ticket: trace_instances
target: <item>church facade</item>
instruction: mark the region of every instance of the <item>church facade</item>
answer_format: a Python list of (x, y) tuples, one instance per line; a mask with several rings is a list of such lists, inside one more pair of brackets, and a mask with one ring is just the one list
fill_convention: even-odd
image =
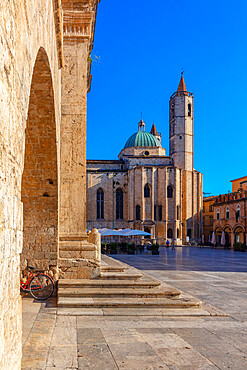
[(193, 94), (188, 92), (182, 75), (177, 91), (170, 97), (169, 142), (169, 156), (166, 155), (166, 151), (161, 144), (161, 134), (157, 133), (154, 123), (150, 133), (145, 131), (145, 124), (142, 119), (138, 124), (138, 131), (129, 138), (120, 153), (117, 160), (87, 160), (87, 229), (108, 227), (112, 229), (126, 228), (139, 229), (151, 233), (153, 239), (163, 245), (167, 239), (176, 239), (178, 245), (185, 242), (187, 236), (193, 240), (200, 240), (202, 233), (202, 227), (203, 189), (202, 174), (193, 168)]

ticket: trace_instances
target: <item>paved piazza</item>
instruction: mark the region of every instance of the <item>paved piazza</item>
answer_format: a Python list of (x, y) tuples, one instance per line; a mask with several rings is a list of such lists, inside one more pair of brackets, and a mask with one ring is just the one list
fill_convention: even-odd
[(202, 300), (203, 304), (214, 306), (228, 315), (222, 316), (193, 316), (189, 310), (183, 310), (183, 315), (171, 316), (149, 316), (135, 315), (127, 309), (124, 316), (93, 316), (89, 311), (83, 315), (70, 316), (59, 313), (54, 298), (46, 303), (36, 303), (29, 297), (23, 297), (23, 354), (22, 369), (29, 369), (120, 369), (247, 369), (247, 254), (229, 251), (190, 247), (179, 248), (175, 250), (162, 248), (159, 257), (146, 254), (136, 255), (118, 255), (114, 257)]

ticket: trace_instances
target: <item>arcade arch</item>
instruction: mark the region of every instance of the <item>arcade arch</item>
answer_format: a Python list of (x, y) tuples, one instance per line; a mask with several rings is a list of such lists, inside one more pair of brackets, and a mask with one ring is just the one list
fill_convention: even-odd
[(40, 48), (38, 52), (33, 71), (30, 94), (28, 113), (25, 134), (25, 147), (24, 168), (22, 177), (21, 194), (21, 199), (23, 203), (23, 248), (21, 256), (21, 266), (22, 270), (28, 264), (47, 270), (52, 266), (56, 266), (58, 255), (58, 181), (57, 155), (56, 124), (54, 102), (54, 96), (51, 72), (47, 55), (44, 49)]

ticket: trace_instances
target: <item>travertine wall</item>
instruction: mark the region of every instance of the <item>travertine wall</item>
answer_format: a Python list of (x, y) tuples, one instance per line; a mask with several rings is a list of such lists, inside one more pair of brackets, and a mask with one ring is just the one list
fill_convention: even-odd
[[(63, 209), (68, 217), (70, 229), (63, 226), (67, 224), (62, 211), (61, 222), (62, 238), (66, 237), (71, 233), (87, 243), (85, 249), (67, 252), (72, 258), (80, 260), (78, 265), (72, 267), (76, 271), (85, 267), (87, 278), (89, 275), (87, 269), (98, 269), (99, 263), (97, 248), (94, 244), (86, 242), (88, 238), (85, 228), (85, 184), (86, 96), (90, 83), (90, 55), (92, 48), (96, 13), (99, 0), (64, 0), (61, 4), (61, 0), (20, 0), (16, 1), (2, 0), (0, 4), (1, 21), (0, 26), (0, 94), (1, 98), (0, 121), (0, 253), (0, 369), (20, 369), (21, 351), (21, 301), (19, 293), (20, 263), (20, 253), (22, 252), (22, 268), (28, 263), (47, 270), (58, 265), (59, 247), (58, 233), (59, 227), (59, 198), (70, 198), (70, 216), (65, 206)], [(63, 32), (70, 41), (74, 41), (75, 49), (65, 49), (66, 64), (63, 72), (73, 76), (72, 69), (76, 66), (75, 80), (78, 75), (82, 76), (81, 80), (76, 81), (76, 93), (70, 95), (69, 88), (72, 79), (64, 80), (64, 90), (67, 94), (67, 100), (63, 98), (63, 118), (67, 115), (67, 120), (63, 120), (63, 150), (60, 151), (61, 109), (61, 67), (63, 67)], [(68, 149), (74, 153), (67, 159), (75, 162), (75, 167), (67, 166), (63, 174), (63, 182), (68, 179), (70, 170), (71, 183), (76, 186), (69, 186), (60, 193), (60, 160), (62, 155), (65, 164), (67, 153), (65, 148), (70, 140), (68, 132), (73, 131), (73, 147)], [(61, 7), (65, 8), (63, 19), (67, 22), (63, 29)], [(84, 190), (84, 200), (81, 207), (77, 205)], [(77, 40), (81, 40), (86, 46), (82, 51)], [(70, 196), (70, 192), (79, 193), (80, 197)], [(22, 251), (23, 235), (24, 230), (24, 247)], [(64, 255), (65, 264), (69, 257)], [(83, 80), (83, 87), (78, 86)]]
[[(188, 171), (193, 171), (193, 96), (186, 92), (185, 94), (177, 94), (170, 99), (170, 150), (169, 154), (172, 158), (176, 167), (182, 168)], [(191, 116), (188, 115), (188, 107), (189, 103), (191, 106)]]
[(0, 296), (0, 369), (20, 369), (21, 351), (21, 300), (19, 292), (20, 262), (20, 254), (22, 250), (22, 219), (21, 182), (24, 162), (25, 131), (28, 114), (30, 92), (33, 70), (38, 52), (41, 46), (46, 54), (51, 76), (54, 99), (53, 110), (57, 127), (59, 126), (60, 108), (60, 73), (58, 67), (57, 43), (53, 10), (53, 4), (51, 0), (25, 0), (11, 1), (3, 0), (0, 4), (0, 12), (1, 16), (0, 29), (1, 42), (0, 47), (0, 94), (1, 98), (0, 121), (0, 143), (1, 147), (0, 156)]

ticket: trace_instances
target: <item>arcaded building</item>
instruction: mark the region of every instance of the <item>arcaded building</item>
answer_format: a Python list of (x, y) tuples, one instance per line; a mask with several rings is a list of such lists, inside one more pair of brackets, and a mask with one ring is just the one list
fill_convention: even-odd
[(153, 123), (150, 133), (145, 130), (145, 124), (142, 119), (138, 124), (138, 131), (128, 138), (124, 147), (120, 152), (117, 160), (87, 160), (87, 228), (125, 228), (140, 229), (151, 233), (159, 243), (164, 243), (168, 239), (177, 239), (178, 245), (186, 241), (186, 235), (195, 240), (201, 238), (202, 232), (202, 208), (203, 204), (202, 189), (202, 174), (193, 168), (193, 94), (186, 90), (183, 74), (177, 90), (170, 98), (169, 139), (169, 157), (166, 153), (166, 149), (162, 147), (161, 136)]
[(230, 181), (232, 182), (232, 192), (227, 194), (223, 194), (215, 197), (214, 208), (214, 216), (213, 231), (215, 232), (217, 245), (221, 243), (221, 237), (224, 230), (226, 242), (226, 246), (233, 247), (235, 243), (241, 243), (247, 245), (247, 176)]

